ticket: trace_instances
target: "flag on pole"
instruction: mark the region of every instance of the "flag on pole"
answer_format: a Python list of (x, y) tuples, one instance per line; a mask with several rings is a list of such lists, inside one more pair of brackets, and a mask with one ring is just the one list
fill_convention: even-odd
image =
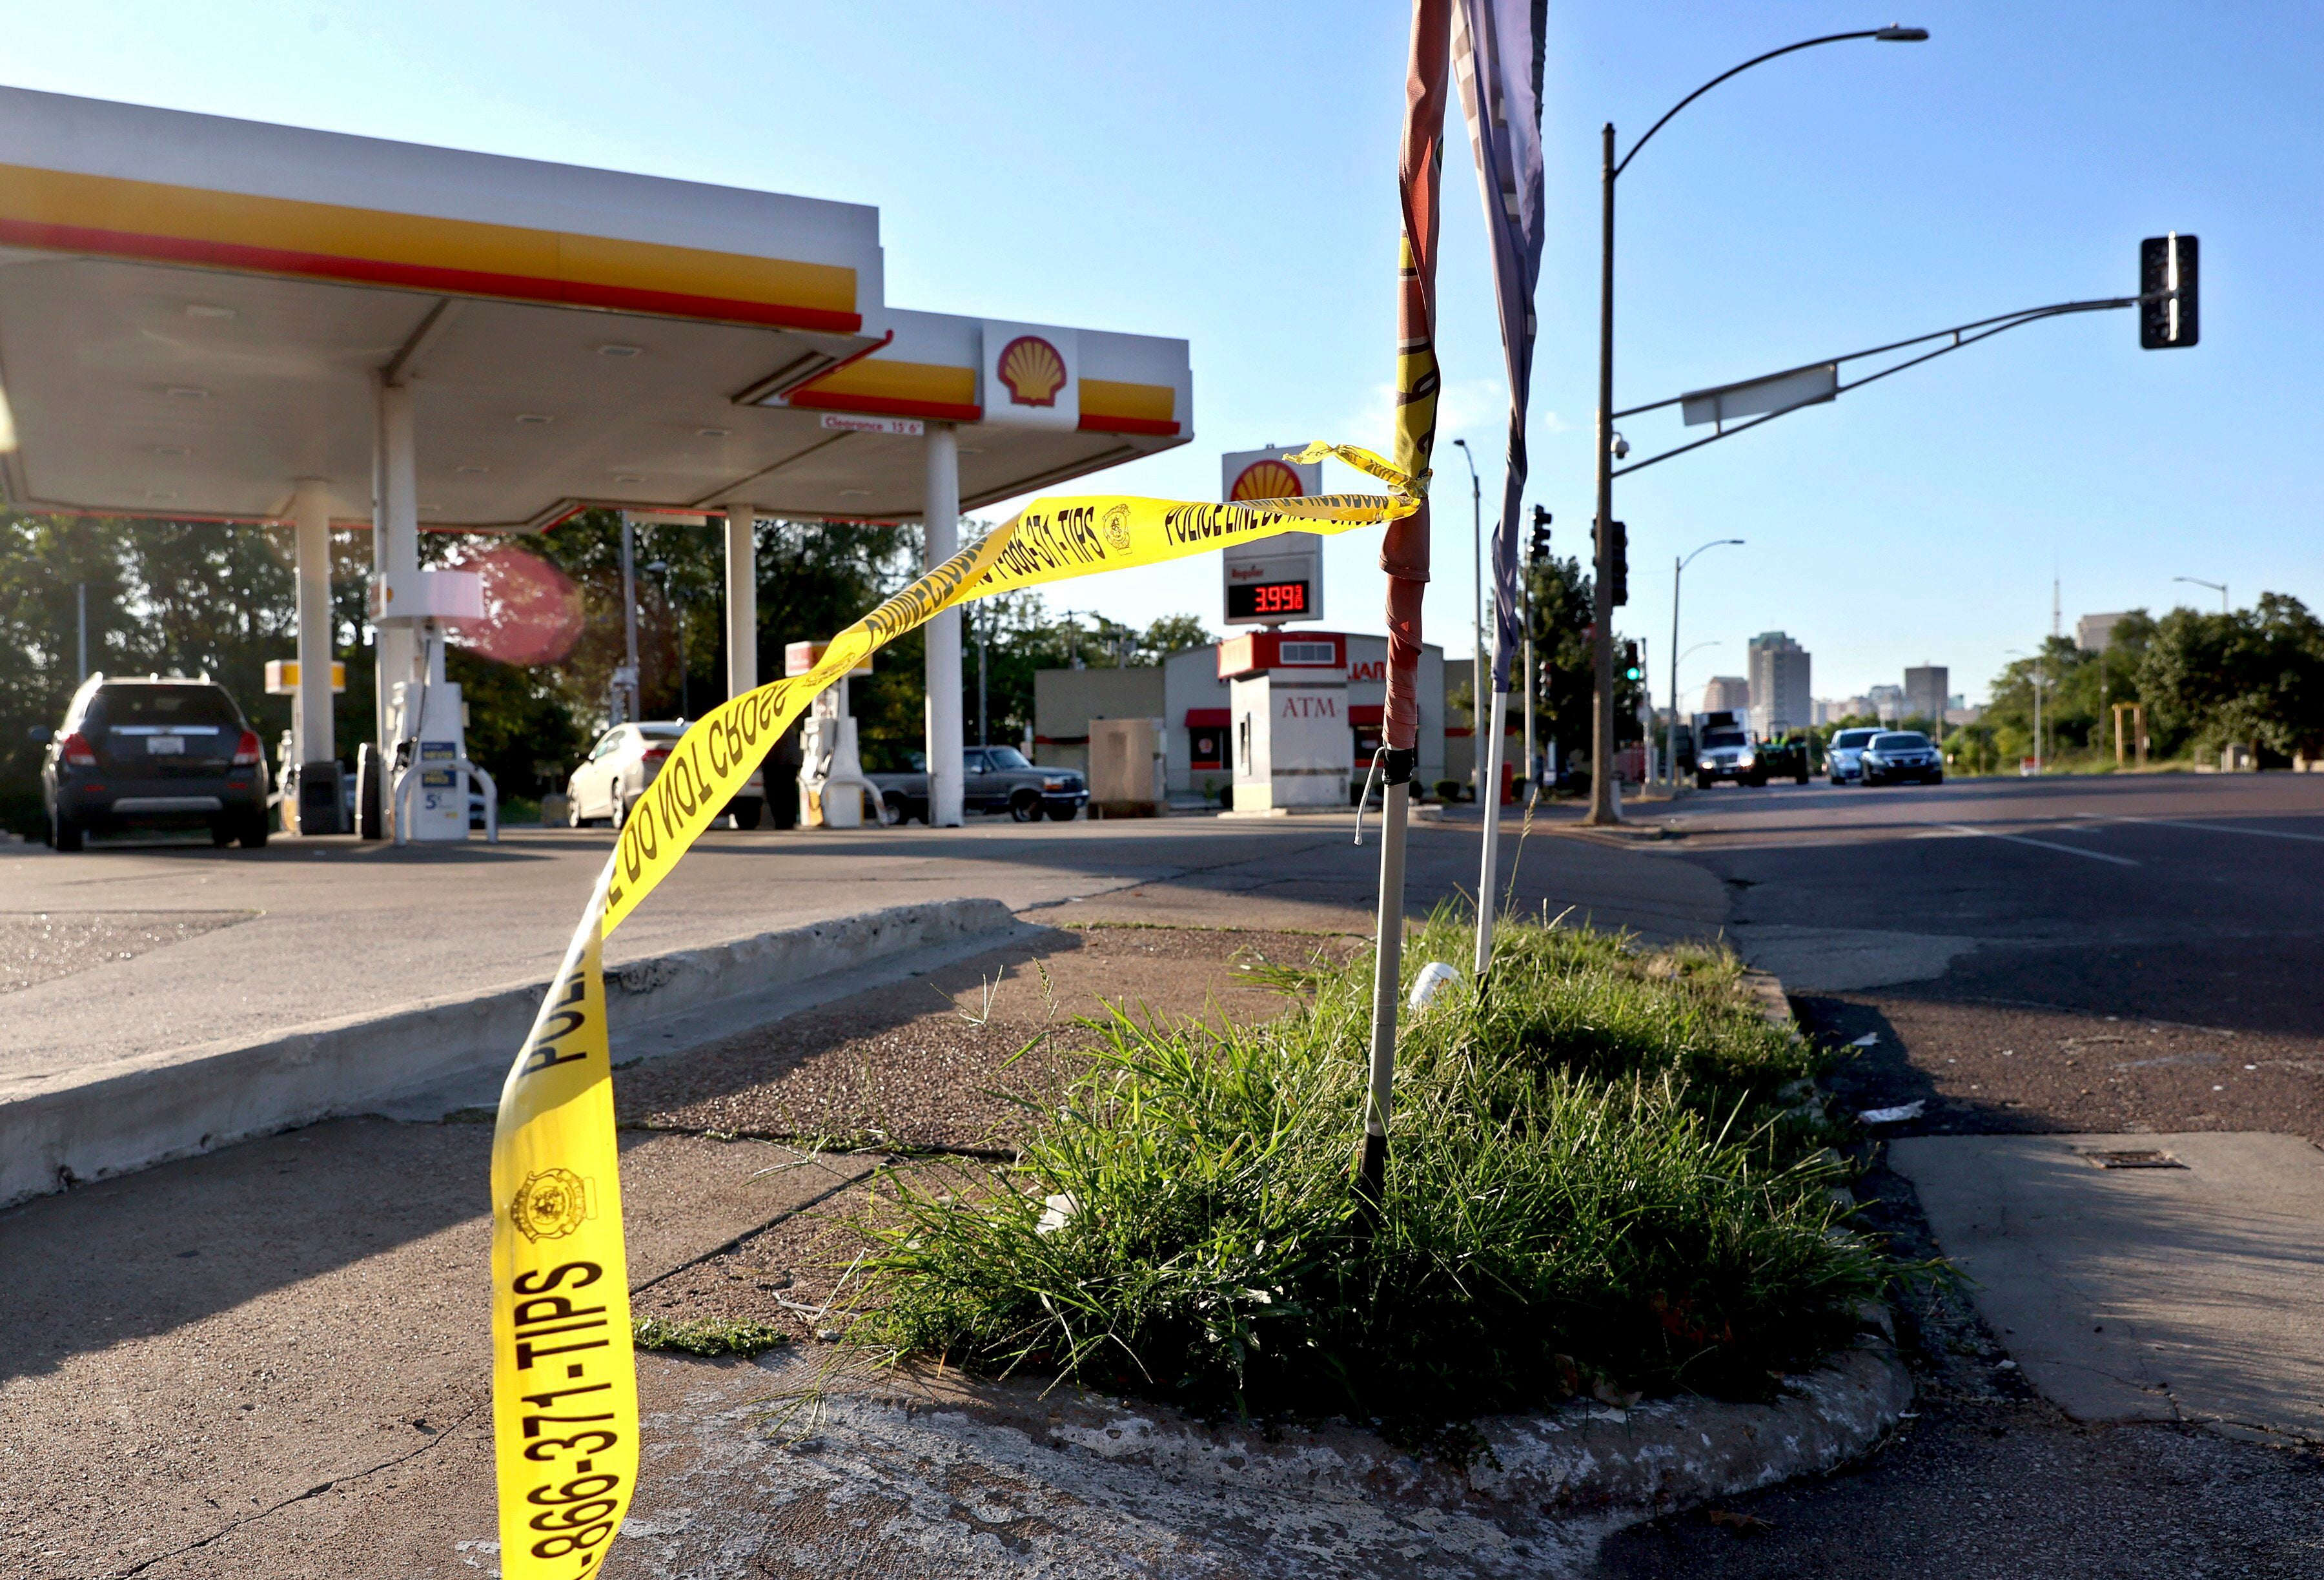
[(1384, 745), (1406, 753), (1416, 746), (1420, 714), (1416, 687), (1422, 640), (1422, 599), (1429, 575), (1429, 511), (1425, 494), (1435, 435), (1440, 378), (1433, 340), (1451, 0), (1415, 0), (1406, 116), (1397, 169), (1403, 223), (1399, 263), (1394, 467), (1416, 480), (1423, 502), (1414, 514), (1389, 524), (1383, 539), (1380, 566), (1388, 577), (1387, 606), (1389, 648), (1383, 727)]
[(1511, 659), (1522, 639), (1518, 574), (1520, 513), (1528, 465), (1525, 433), (1536, 324), (1534, 300), (1544, 242), (1544, 163), (1540, 120), (1546, 0), (1459, 0), (1452, 21), (1454, 69), (1473, 149), (1485, 208), (1510, 393), (1508, 459), (1502, 507), (1492, 539), (1492, 570), (1496, 623), (1492, 690), (1508, 693)]

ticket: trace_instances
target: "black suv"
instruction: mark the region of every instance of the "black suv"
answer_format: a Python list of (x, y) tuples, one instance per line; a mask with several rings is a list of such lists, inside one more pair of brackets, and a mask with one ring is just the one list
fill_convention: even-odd
[(109, 678), (93, 675), (74, 696), (60, 730), (32, 732), (49, 746), (42, 765), (43, 793), (53, 847), (62, 852), (82, 849), (85, 833), (134, 827), (207, 827), (219, 847), (238, 839), (246, 848), (264, 845), (269, 831), (268, 780), (260, 742), (225, 688), (206, 678)]

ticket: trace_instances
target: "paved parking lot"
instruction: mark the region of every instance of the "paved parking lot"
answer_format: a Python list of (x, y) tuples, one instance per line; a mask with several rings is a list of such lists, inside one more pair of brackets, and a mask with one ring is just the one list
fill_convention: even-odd
[[(192, 845), (97, 849), (70, 856), (12, 845), (0, 859), (0, 1099), (11, 1082), (156, 1053), (213, 1046), (547, 977), (555, 966), (612, 841), (605, 832), (562, 830), (511, 830), (499, 846), (397, 847), (344, 840), (279, 841), (256, 853)], [(1073, 905), (1075, 917), (1104, 914), (1109, 898), (1139, 891), (1139, 912), (1217, 925), (1344, 927), (1370, 914), (1377, 879), (1377, 845), (1352, 845), (1351, 818), (1297, 818), (1258, 822), (1193, 817), (1145, 821), (1028, 825), (982, 818), (967, 828), (710, 833), (608, 945), (610, 964), (912, 901), (981, 895), (1020, 911)], [(1664, 936), (1715, 929), (1727, 906), (1719, 884), (1690, 868), (1645, 866), (1587, 841), (1545, 836), (1506, 844), (1501, 879), (1525, 900)], [(1475, 889), (1475, 827), (1413, 826), (1408, 901), (1415, 913)]]

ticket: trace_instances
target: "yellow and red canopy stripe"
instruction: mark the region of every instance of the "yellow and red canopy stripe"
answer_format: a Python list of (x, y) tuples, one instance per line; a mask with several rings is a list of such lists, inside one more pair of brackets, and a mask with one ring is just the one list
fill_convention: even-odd
[(32, 168), (0, 163), (0, 245), (223, 270), (703, 319), (848, 333), (860, 329), (855, 271), (848, 267)]

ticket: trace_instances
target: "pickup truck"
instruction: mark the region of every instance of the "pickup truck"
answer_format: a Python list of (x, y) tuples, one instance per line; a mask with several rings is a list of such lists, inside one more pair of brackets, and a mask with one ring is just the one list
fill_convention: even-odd
[[(1086, 780), (1075, 771), (1034, 766), (1013, 746), (967, 747), (964, 765), (964, 809), (973, 812), (1008, 812), (1017, 822), (1031, 822), (1046, 814), (1052, 821), (1071, 821), (1089, 799)], [(880, 793), (883, 821), (896, 824), (914, 818), (924, 823), (929, 820), (928, 783), (923, 753), (911, 753), (909, 772), (872, 772), (866, 776)]]

